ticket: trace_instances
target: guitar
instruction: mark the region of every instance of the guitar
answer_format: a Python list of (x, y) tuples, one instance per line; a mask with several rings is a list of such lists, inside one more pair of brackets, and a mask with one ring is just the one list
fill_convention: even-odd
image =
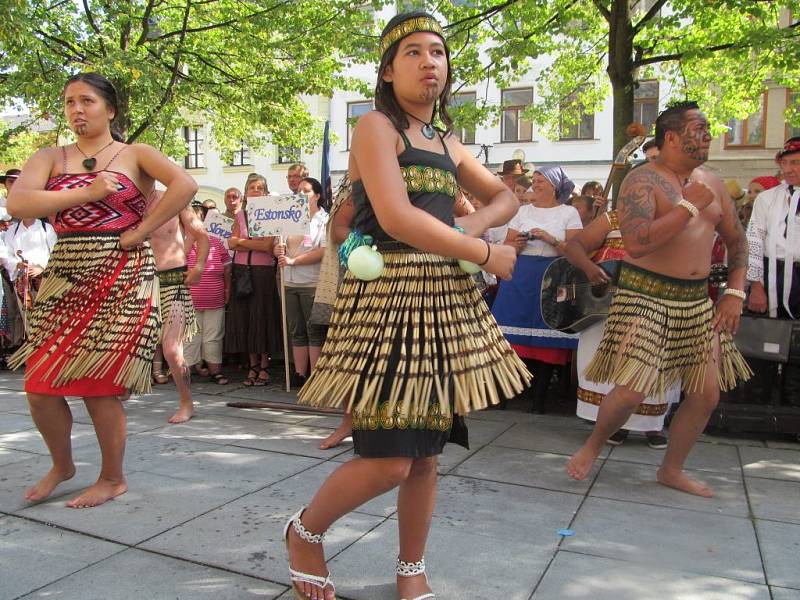
[[(613, 162), (602, 193), (603, 198), (607, 199), (610, 190), (616, 176), (617, 172), (625, 168), (635, 151), (646, 139), (646, 130), (640, 123), (634, 122), (627, 126), (626, 131), (632, 138), (620, 149)], [(599, 213), (599, 207), (596, 207), (593, 217), (597, 217)]]
[[(564, 257), (560, 257), (551, 263), (545, 271), (542, 282), (540, 295), (541, 313), (544, 321), (550, 328), (573, 333), (577, 333), (604, 319), (608, 313), (620, 267), (622, 261), (616, 260), (603, 261), (597, 264), (609, 274), (611, 282), (600, 286), (592, 286), (582, 270), (574, 266)], [(728, 275), (728, 267), (723, 264), (713, 264), (708, 279), (710, 284), (726, 282)]]
[(593, 324), (604, 319), (608, 313), (621, 262), (617, 260), (603, 261), (597, 264), (609, 274), (612, 283), (599, 286), (592, 286), (584, 272), (570, 263), (565, 257), (560, 257), (551, 263), (546, 270), (542, 279), (540, 299), (542, 317), (546, 324), (553, 329), (574, 333), (578, 333)]

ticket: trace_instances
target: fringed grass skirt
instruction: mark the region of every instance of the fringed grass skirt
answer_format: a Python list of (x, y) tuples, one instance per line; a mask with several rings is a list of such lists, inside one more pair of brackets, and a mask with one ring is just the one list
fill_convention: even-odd
[[(687, 280), (671, 278), (624, 262), (599, 349), (586, 369), (585, 378), (591, 381), (627, 386), (640, 393), (661, 398), (679, 380), (687, 394), (702, 391), (707, 365), (714, 351), (715, 334), (711, 326), (714, 308), (708, 294), (707, 280)], [(752, 373), (727, 332), (721, 332), (719, 336), (718, 382), (722, 390), (727, 391), (750, 377)]]
[(189, 288), (184, 283), (184, 278), (187, 271), (185, 266), (157, 272), (160, 291), (160, 307), (162, 322), (162, 339), (169, 335), (173, 335), (175, 339), (185, 342), (190, 341), (197, 332), (198, 328), (194, 306)]
[(499, 403), (500, 397), (514, 397), (532, 378), (506, 341), (469, 275), (452, 259), (393, 245), (381, 250), (386, 264), (380, 279), (364, 283), (347, 271), (338, 293), (326, 341), (314, 370), (299, 395), (299, 403), (323, 407), (343, 407), (353, 415), (356, 452), (369, 457), (402, 456), (422, 457), (439, 454), (450, 435), (454, 413), (459, 416)]
[(151, 364), (160, 329), (159, 293), (153, 256), (149, 244), (125, 252), (119, 245), (119, 234), (104, 233), (78, 234), (61, 234), (51, 254), (41, 288), (29, 316), (30, 333), (27, 342), (15, 353), (9, 364), (14, 368), (26, 363), (25, 391), (48, 395), (93, 397), (123, 395), (129, 390), (133, 393), (149, 392)]

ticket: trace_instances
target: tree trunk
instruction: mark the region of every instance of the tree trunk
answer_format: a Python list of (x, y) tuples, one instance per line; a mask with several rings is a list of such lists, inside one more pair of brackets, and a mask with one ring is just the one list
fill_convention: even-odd
[[(609, 32), (609, 51), (607, 72), (612, 86), (613, 94), (613, 149), (612, 160), (628, 141), (629, 137), (626, 133), (626, 128), (633, 120), (634, 87), (633, 40), (634, 35), (628, 0), (613, 0), (610, 10), (611, 14)], [(617, 197), (619, 177), (614, 184), (614, 198)]]

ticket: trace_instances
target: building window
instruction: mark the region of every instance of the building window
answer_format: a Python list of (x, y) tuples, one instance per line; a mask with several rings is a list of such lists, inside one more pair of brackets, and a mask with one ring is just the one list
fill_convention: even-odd
[[(594, 139), (594, 114), (586, 112), (584, 105), (577, 99), (577, 93), (572, 93), (561, 105), (560, 109), (562, 113), (568, 111), (573, 112), (573, 119), (566, 120), (562, 117), (559, 124), (560, 140)], [(574, 118), (577, 117), (577, 122), (571, 122)]]
[(186, 169), (197, 169), (205, 167), (204, 149), (203, 144), (204, 141), (202, 128), (184, 127), (183, 130), (184, 139), (188, 148), (188, 152), (184, 160), (184, 165)]
[(761, 96), (761, 103), (759, 107), (756, 111), (745, 119), (731, 119), (728, 123), (729, 130), (726, 134), (725, 141), (725, 147), (764, 147), (765, 143), (765, 137), (766, 93)]
[[(456, 122), (453, 129), (453, 134), (458, 137), (463, 144), (475, 144), (475, 130), (462, 127), (460, 128)], [(451, 101), (451, 106), (459, 106), (465, 104), (474, 104), (476, 100), (476, 93), (474, 92), (455, 93)]]
[[(800, 106), (800, 91), (795, 91), (787, 90), (787, 108)], [(800, 136), (800, 125), (792, 125), (787, 122), (786, 127), (786, 134), (785, 138), (787, 139)]]
[(292, 164), (300, 161), (300, 152), (299, 148), (292, 146), (283, 146), (279, 145), (277, 148), (277, 164)]
[(373, 106), (371, 101), (360, 101), (356, 102), (349, 102), (347, 105), (347, 148), (349, 151), (351, 144), (352, 132), (359, 118), (363, 115), (371, 111)]
[(250, 151), (243, 141), (242, 141), (238, 150), (234, 151), (231, 162), (230, 161), (230, 166), (248, 166), (252, 165), (250, 157)]
[(650, 135), (656, 119), (658, 115), (659, 97), (659, 85), (657, 80), (643, 80), (638, 82), (638, 86), (634, 89), (634, 113), (633, 120), (642, 124), (649, 135)]
[(501, 142), (532, 141), (532, 122), (522, 117), (522, 112), (533, 103), (533, 88), (502, 90), (502, 97), (503, 112), (502, 117), (502, 129)]

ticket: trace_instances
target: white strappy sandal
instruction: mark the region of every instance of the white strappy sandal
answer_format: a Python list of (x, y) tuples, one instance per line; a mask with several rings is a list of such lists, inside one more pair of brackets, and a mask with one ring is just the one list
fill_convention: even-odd
[[(294, 570), (290, 566), (289, 570), (291, 575), (292, 587), (296, 600), (308, 600), (308, 598), (301, 593), (294, 584), (297, 583), (307, 583), (319, 588), (324, 592), (325, 588), (330, 586), (335, 595), (335, 587), (332, 581), (329, 572), (325, 577), (321, 576), (313, 575)], [(325, 533), (317, 534), (313, 534), (304, 527), (301, 521), (301, 517), (307, 506), (303, 506), (288, 520), (284, 528), (283, 533), (288, 555), (288, 538), (290, 525), (294, 529), (295, 533), (303, 540), (312, 544), (321, 544), (325, 537)]]
[[(397, 575), (404, 577), (413, 577), (425, 574), (425, 569), (426, 571), (424, 556), (420, 561), (414, 562), (408, 562), (402, 561), (398, 556), (396, 570)], [(435, 600), (435, 595), (430, 592), (414, 598), (411, 600)]]

